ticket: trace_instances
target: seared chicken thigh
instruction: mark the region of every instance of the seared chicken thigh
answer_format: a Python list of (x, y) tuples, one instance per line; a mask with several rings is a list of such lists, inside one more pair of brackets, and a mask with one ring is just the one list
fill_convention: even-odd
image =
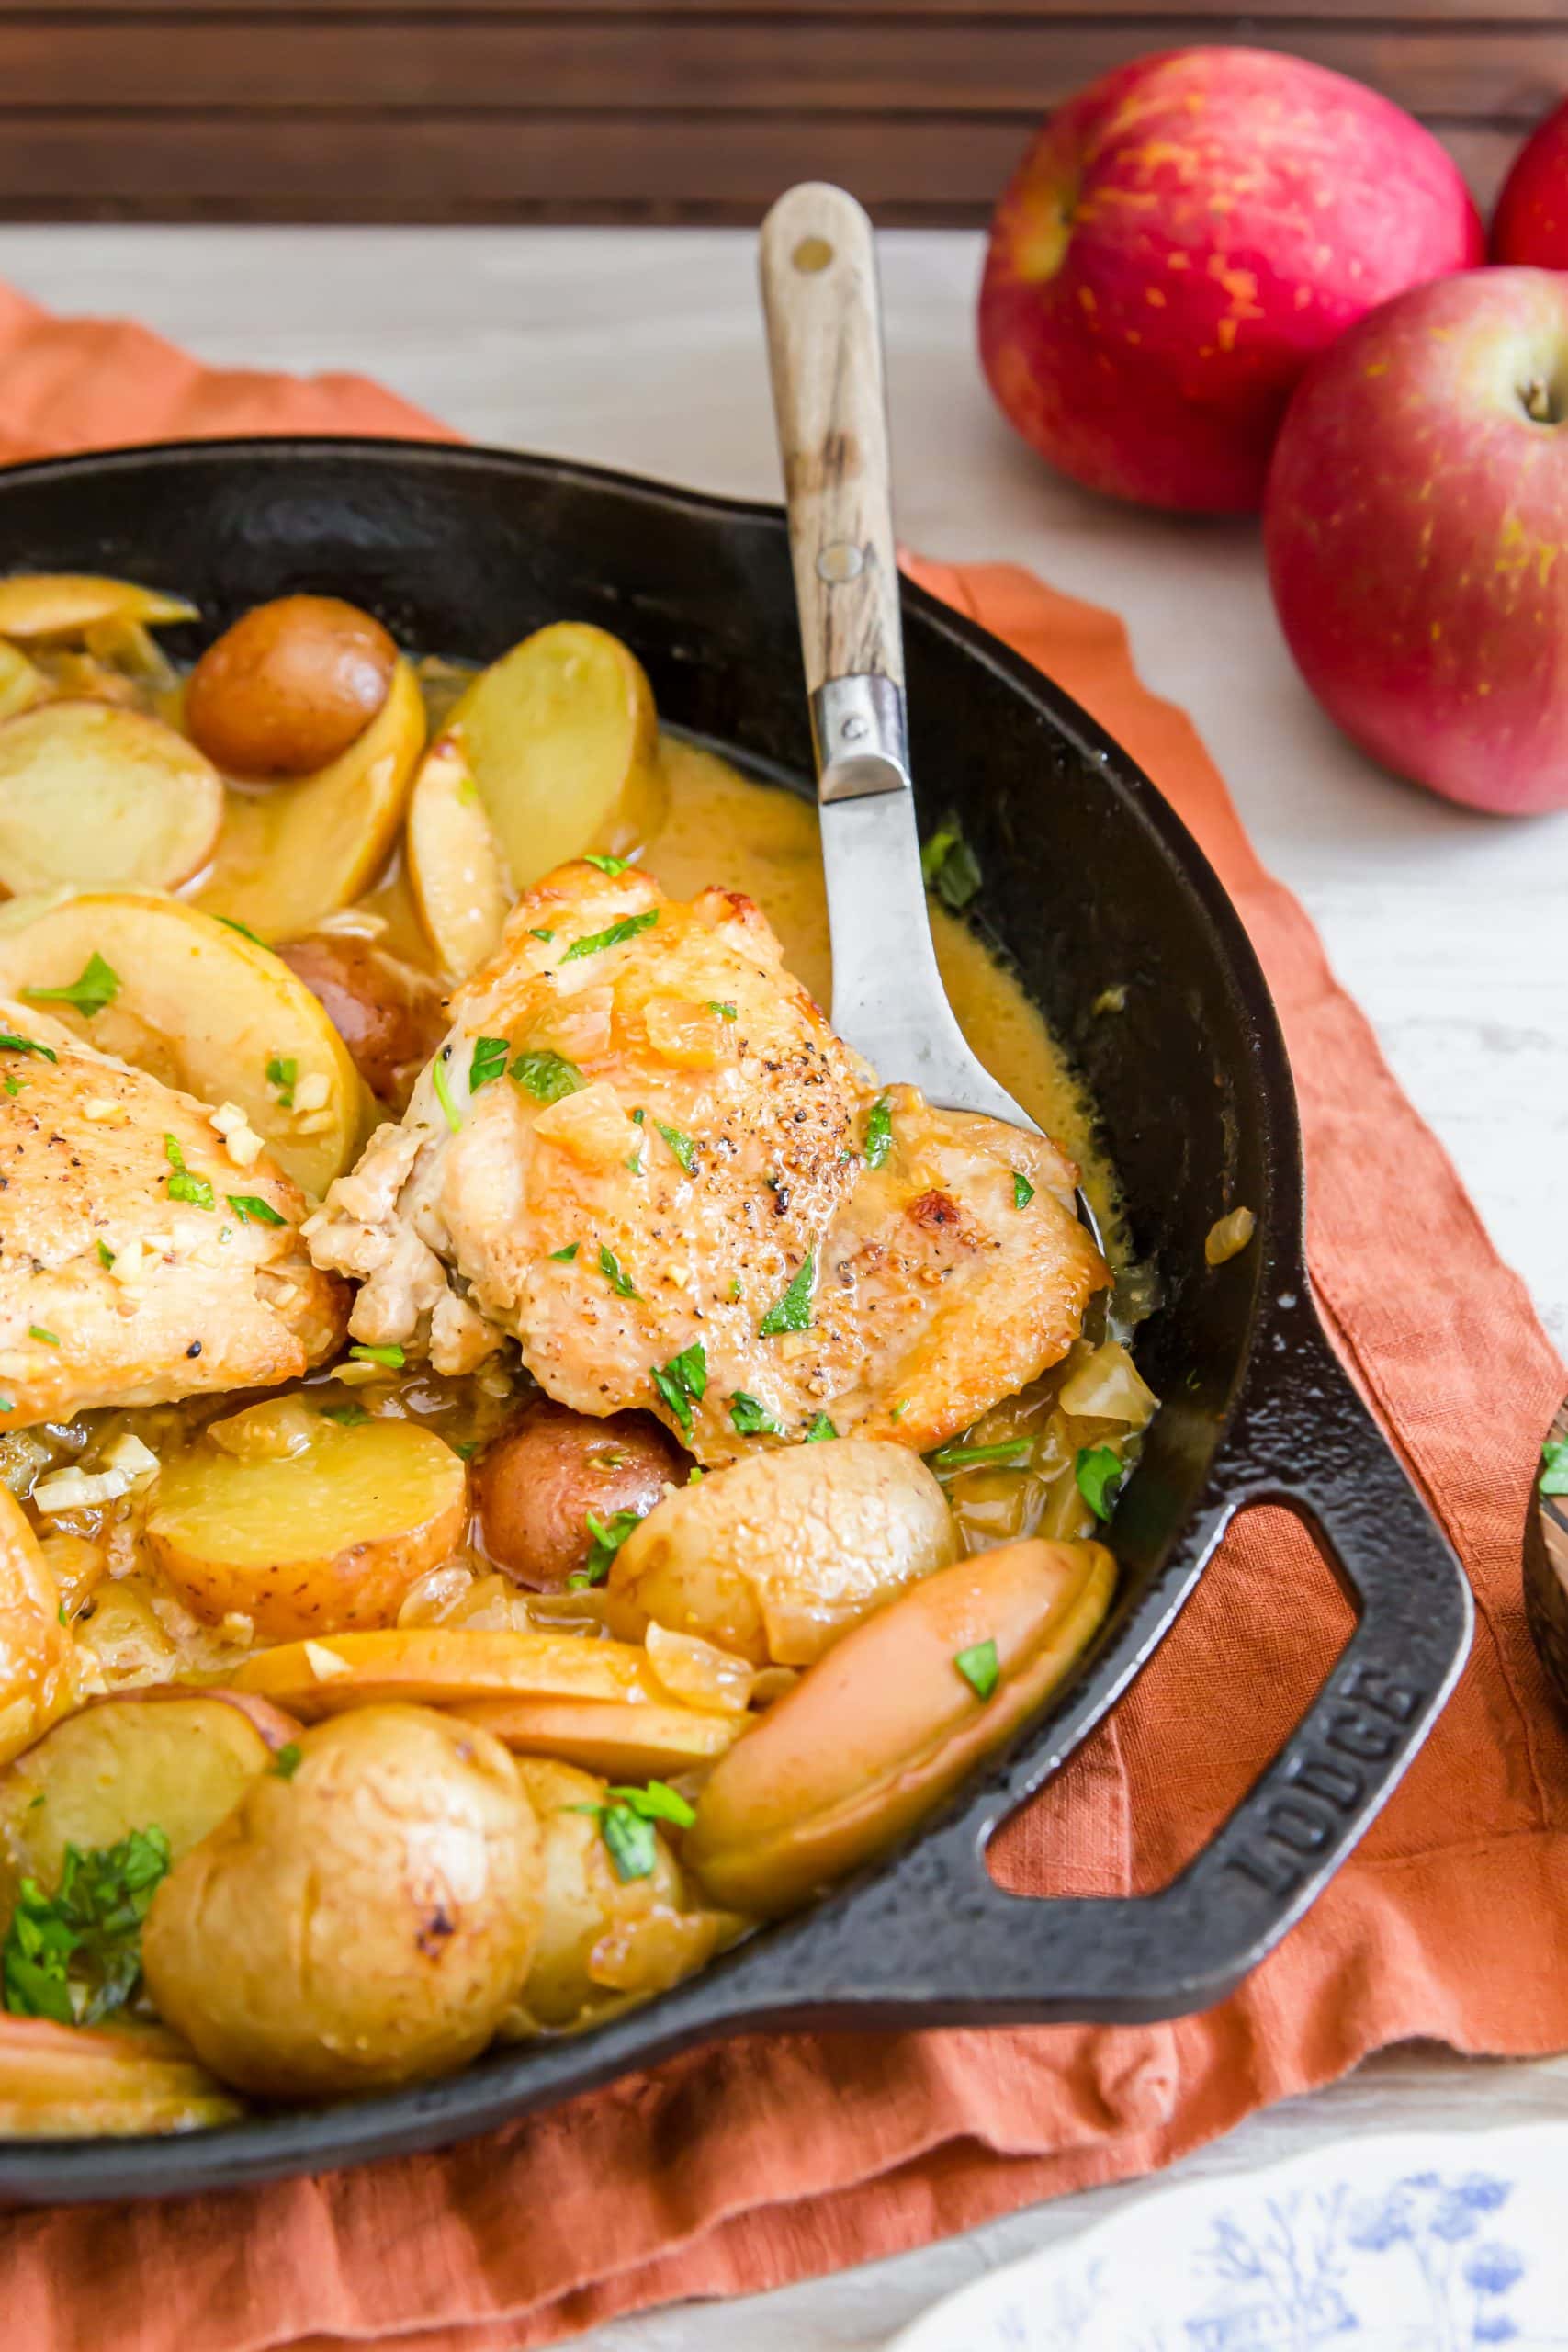
[(682, 905), (639, 870), (604, 873), (587, 861), (557, 869), (517, 902), (498, 954), (455, 995), (449, 1039), (418, 1084), (401, 1125), (384, 1125), (304, 1229), (317, 1266), (362, 1278), (351, 1327), (361, 1340), (427, 1351), (438, 1371), (468, 1370), (510, 1334), (548, 1395), (592, 1416), (651, 1408), (705, 1464), (722, 1463), (771, 1438), (856, 1433), (931, 1448), (1064, 1355), (1108, 1270), (1071, 1210), (1076, 1172), (1050, 1141), (985, 1118), (939, 1114), (907, 1086), (884, 1090), (784, 967), (780, 944), (750, 899), (715, 888)]
[(343, 1284), (311, 1266), (298, 1235), (304, 1197), (265, 1154), (240, 1164), (207, 1107), (150, 1077), (87, 1049), (68, 1029), (22, 1006), (0, 1004), (0, 1428), (65, 1419), (88, 1408), (152, 1403), (294, 1378), (332, 1352), (344, 1335), (347, 1301)]

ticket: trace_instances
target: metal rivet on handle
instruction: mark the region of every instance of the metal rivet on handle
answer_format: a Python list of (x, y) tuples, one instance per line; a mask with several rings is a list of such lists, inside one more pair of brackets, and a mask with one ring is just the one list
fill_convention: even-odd
[(821, 236), (812, 235), (801, 240), (793, 250), (791, 259), (793, 266), (802, 274), (817, 274), (829, 266), (835, 257), (833, 245)]
[(829, 584), (840, 584), (854, 580), (863, 571), (865, 559), (862, 548), (852, 543), (837, 540), (823, 548), (818, 556), (815, 566), (818, 578)]

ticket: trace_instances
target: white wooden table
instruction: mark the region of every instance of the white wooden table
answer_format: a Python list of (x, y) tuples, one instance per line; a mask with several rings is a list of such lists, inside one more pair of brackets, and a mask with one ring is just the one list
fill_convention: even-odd
[[(1452, 1154), (1501, 1251), (1525, 1274), (1548, 1328), (1568, 1350), (1567, 1088), (1568, 925), (1561, 915), (1568, 816), (1509, 825), (1470, 816), (1381, 777), (1335, 734), (1299, 685), (1273, 623), (1253, 528), (1172, 522), (1091, 503), (1047, 475), (997, 418), (975, 361), (972, 311), (981, 245), (970, 233), (901, 232), (882, 240), (900, 532), (910, 546), (947, 559), (1009, 558), (1123, 614), (1146, 683), (1190, 711), (1220, 763), (1263, 858), (1307, 903), (1341, 977), (1369, 1013), (1398, 1077)], [(479, 439), (593, 460), (745, 496), (775, 497), (777, 479), (750, 237), (736, 232), (188, 230), (39, 227), (0, 232), (0, 275), (60, 311), (140, 317), (217, 364), (364, 370)], [(1118, 2199), (1159, 2192), (1132, 2185), (1038, 2209), (919, 2254), (734, 2307), (682, 2308), (614, 2325), (585, 2340), (593, 2352), (807, 2352), (883, 2345), (898, 2325), (982, 2267), (1085, 2225)], [(1504, 2068), (1405, 2052), (1381, 2060), (1338, 2088), (1256, 2119), (1186, 2169), (1245, 2166), (1363, 2128), (1568, 2112), (1568, 2061)]]

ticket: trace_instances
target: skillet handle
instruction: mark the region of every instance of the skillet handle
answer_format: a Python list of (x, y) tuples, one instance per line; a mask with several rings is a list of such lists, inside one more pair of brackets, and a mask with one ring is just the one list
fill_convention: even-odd
[[(1082, 1735), (1066, 1708), (1061, 1745), (1000, 1775), (952, 1821), (910, 1848), (895, 1866), (841, 1901), (830, 1948), (811, 1952), (818, 2022), (896, 2024), (1145, 2021), (1193, 2012), (1224, 1998), (1302, 1917), (1392, 1794), (1456, 1681), (1468, 1651), (1474, 1611), (1461, 1566), (1351, 1385), (1303, 1300), (1272, 1379), (1265, 1374), (1230, 1436), (1215, 1476), (1232, 1503), (1286, 1503), (1313, 1529), (1359, 1610), (1356, 1630), (1302, 1721), (1210, 1843), (1168, 1887), (1149, 1895), (1109, 1898), (1020, 1897), (998, 1889), (985, 1867), (985, 1839)], [(1211, 1520), (1211, 1544), (1231, 1513), (1222, 1506)], [(1239, 1655), (1229, 1670), (1250, 1670)]]

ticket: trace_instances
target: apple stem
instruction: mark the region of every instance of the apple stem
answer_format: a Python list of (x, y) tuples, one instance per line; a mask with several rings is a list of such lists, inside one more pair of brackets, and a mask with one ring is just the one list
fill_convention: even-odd
[(1524, 389), (1522, 396), (1525, 411), (1532, 420), (1545, 424), (1554, 424), (1559, 421), (1551, 389), (1543, 379), (1538, 377), (1530, 379)]

